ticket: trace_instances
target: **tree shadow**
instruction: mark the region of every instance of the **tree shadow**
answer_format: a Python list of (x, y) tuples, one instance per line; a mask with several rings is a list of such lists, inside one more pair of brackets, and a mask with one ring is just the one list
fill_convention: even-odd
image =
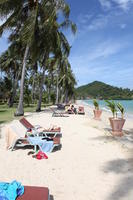
[(5, 110), (0, 110), (0, 114), (1, 113), (7, 112), (6, 108)]
[(2, 124), (6, 122), (6, 121), (3, 120), (2, 122), (0, 119), (0, 124)]
[(132, 191), (133, 194), (133, 162), (133, 158), (128, 158), (126, 159), (118, 159), (110, 161), (106, 164), (103, 168), (104, 173), (113, 173), (117, 175), (117, 174), (121, 174), (122, 176), (122, 177), (119, 183), (115, 186), (113, 191), (112, 191), (107, 198), (109, 200), (116, 200), (114, 199), (120, 200), (124, 198), (127, 199), (129, 199), (128, 194)]
[(133, 138), (133, 129), (128, 129), (130, 130), (124, 130), (124, 133), (127, 135), (132, 135)]
[(49, 200), (54, 200), (53, 194), (52, 196), (51, 194)]
[(128, 173), (130, 170), (133, 174), (133, 158), (128, 158), (130, 159), (119, 159), (113, 160), (108, 162), (107, 164), (103, 169), (104, 172), (107, 173), (112, 172), (118, 174), (123, 173), (121, 174), (126, 173)]
[(104, 135), (102, 136), (98, 136), (91, 139), (94, 140), (98, 140), (107, 141), (108, 142), (109, 141), (110, 142), (115, 140), (116, 138), (114, 136), (110, 135)]
[(53, 112), (49, 109), (51, 108), (43, 108), (45, 109), (41, 111), (44, 113), (51, 113)]
[[(125, 135), (132, 135), (133, 138), (133, 129), (128, 129), (130, 130), (123, 129), (124, 136)], [(108, 134), (112, 134), (112, 132), (111, 128), (104, 128), (104, 131), (110, 133)]]

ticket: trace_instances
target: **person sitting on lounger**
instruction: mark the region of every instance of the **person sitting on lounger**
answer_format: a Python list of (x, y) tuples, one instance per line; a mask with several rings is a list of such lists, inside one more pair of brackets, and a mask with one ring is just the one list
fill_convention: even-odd
[(77, 111), (73, 104), (71, 105), (70, 106), (67, 111), (69, 114), (77, 114)]

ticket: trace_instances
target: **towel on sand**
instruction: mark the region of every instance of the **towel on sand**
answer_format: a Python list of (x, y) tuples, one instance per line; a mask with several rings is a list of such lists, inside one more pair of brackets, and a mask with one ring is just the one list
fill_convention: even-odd
[(0, 200), (16, 200), (17, 197), (22, 195), (24, 192), (24, 186), (20, 185), (22, 184), (16, 181), (14, 181), (10, 183), (0, 182)]

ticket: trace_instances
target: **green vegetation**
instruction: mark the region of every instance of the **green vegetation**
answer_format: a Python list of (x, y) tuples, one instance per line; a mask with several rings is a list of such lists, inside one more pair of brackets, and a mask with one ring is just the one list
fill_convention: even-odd
[(102, 82), (101, 82), (96, 81), (91, 83), (77, 88), (76, 90), (77, 98), (80, 99), (85, 99), (89, 98), (93, 99), (99, 98), (97, 99), (102, 99), (125, 100), (129, 100), (133, 99), (133, 91), (132, 91), (129, 89), (124, 89), (112, 86), (109, 85)]
[(11, 0), (3, 1), (0, 1), (0, 19), (4, 19), (2, 25), (0, 25), (0, 38), (6, 30), (10, 30), (8, 33), (8, 37), (9, 45), (7, 50), (0, 55), (0, 99), (1, 103), (7, 103), (9, 107), (13, 107), (14, 103), (17, 103), (17, 108), (15, 112), (15, 116), (22, 116), (24, 113), (24, 104), (30, 105), (31, 103), (36, 104), (36, 111), (41, 111), (42, 103), (52, 102), (53, 103), (66, 102), (75, 97), (74, 88), (76, 81), (71, 66), (68, 59), (71, 48), (63, 30), (69, 28), (72, 33), (76, 34), (76, 25), (69, 19), (70, 12), (70, 8), (65, 0), (27, 0), (23, 1), (17, 0)]
[[(9, 108), (8, 105), (4, 104), (2, 105), (0, 105), (0, 124), (8, 122), (14, 119), (18, 119), (21, 117), (14, 117), (14, 114), (16, 110), (17, 105), (15, 106), (14, 104), (14, 107)], [(25, 112), (35, 112), (36, 110), (36, 104), (32, 104), (28, 106), (24, 105), (26, 106), (24, 106)], [(46, 105), (42, 105), (42, 107), (45, 107), (49, 105), (50, 104), (44, 104)]]
[(124, 108), (122, 104), (118, 103), (117, 102), (117, 107), (121, 113), (121, 117), (124, 118), (125, 109)]
[(107, 106), (111, 111), (113, 115), (113, 119), (114, 118), (116, 117), (117, 119), (117, 107), (114, 101), (110, 101), (106, 100), (105, 101), (107, 104)]
[(99, 104), (97, 100), (95, 98), (93, 101), (93, 104), (96, 110), (99, 110)]
[(118, 102), (118, 103), (113, 102), (115, 101), (111, 101), (105, 100), (106, 104), (107, 102), (107, 107), (110, 109), (112, 113), (114, 118), (116, 117), (117, 119), (118, 112), (117, 114), (118, 110), (119, 110), (121, 114), (121, 117), (124, 118), (125, 109), (124, 109), (123, 105)]

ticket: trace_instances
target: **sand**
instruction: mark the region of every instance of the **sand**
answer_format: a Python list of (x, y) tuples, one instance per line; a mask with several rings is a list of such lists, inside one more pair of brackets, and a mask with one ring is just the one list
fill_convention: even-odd
[[(31, 150), (27, 149), (20, 149), (12, 152), (5, 149), (5, 124), (1, 130), (0, 149), (0, 181), (10, 182), (14, 180), (20, 181), (24, 185), (29, 185), (44, 186), (48, 187), (54, 200), (69, 200), (67, 199), (76, 200), (133, 200), (133, 157), (131, 145), (130, 143), (130, 148), (122, 143), (122, 139), (113, 138), (109, 130), (109, 124), (107, 119), (108, 113), (103, 113), (102, 120), (100, 121), (93, 120), (92, 109), (85, 106), (85, 110), (86, 114), (84, 116), (78, 115), (70, 115), (70, 117), (52, 117), (51, 113), (46, 111), (39, 114), (28, 114), (27, 119), (33, 124), (39, 124), (46, 127), (53, 125), (51, 124), (61, 126), (63, 136), (61, 140), (62, 144), (61, 150), (49, 154), (49, 158), (46, 160), (38, 160), (27, 154)], [(125, 131), (129, 131), (127, 135), (131, 135), (131, 121), (125, 124)]]

